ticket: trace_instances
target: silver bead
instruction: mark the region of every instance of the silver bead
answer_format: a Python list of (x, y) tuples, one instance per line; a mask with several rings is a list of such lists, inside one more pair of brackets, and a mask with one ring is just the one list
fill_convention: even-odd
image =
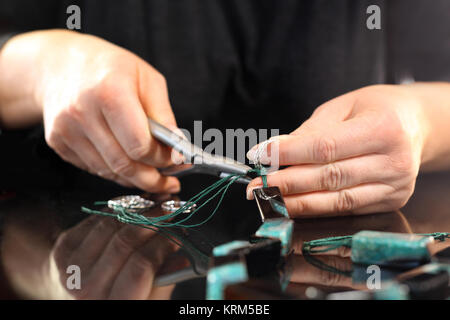
[(117, 207), (121, 207), (131, 212), (140, 212), (152, 208), (156, 203), (150, 200), (145, 199), (137, 195), (126, 195), (124, 196), (120, 196), (112, 199), (108, 201), (108, 207), (112, 209), (116, 209)]
[[(173, 213), (179, 209), (187, 203), (188, 202), (184, 201), (168, 200), (170, 201), (166, 201), (161, 204), (161, 207), (164, 211)], [(193, 203), (183, 212), (188, 213), (192, 212), (196, 207), (197, 207), (195, 203)]]

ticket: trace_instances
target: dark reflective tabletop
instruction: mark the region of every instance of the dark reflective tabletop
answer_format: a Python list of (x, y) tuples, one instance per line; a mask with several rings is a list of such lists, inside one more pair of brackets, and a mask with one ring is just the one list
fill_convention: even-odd
[[(95, 200), (107, 200), (125, 192), (103, 188), (100, 181), (98, 187), (91, 190), (40, 190), (36, 187), (35, 192), (19, 193), (2, 192), (1, 199), (2, 222), (0, 298), (84, 298), (103, 299), (110, 298), (143, 299), (203, 299), (205, 295), (205, 274), (212, 248), (216, 245), (237, 239), (245, 239), (254, 233), (260, 223), (256, 203), (245, 200), (245, 186), (236, 185), (226, 197), (225, 204), (213, 219), (204, 226), (188, 230), (178, 229), (171, 230), (179, 241), (168, 240), (167, 234), (161, 234), (136, 226), (123, 224), (109, 217), (92, 216), (80, 212), (81, 206), (91, 206)], [(398, 211), (360, 216), (344, 216), (329, 218), (295, 220), (294, 253), (290, 259), (292, 273), (287, 292), (294, 298), (308, 298), (312, 288), (326, 293), (363, 289), (363, 283), (356, 278), (323, 270), (315, 266), (300, 253), (303, 241), (339, 235), (350, 235), (362, 230), (373, 230), (406, 233), (450, 232), (450, 173), (437, 173), (419, 176), (414, 195), (405, 207)], [(198, 191), (199, 186), (207, 184), (214, 180), (191, 177), (182, 182), (184, 187), (181, 195), (146, 195), (158, 203), (170, 199), (186, 200)], [(348, 270), (352, 268), (348, 250), (334, 250), (317, 258), (339, 270)], [(68, 290), (67, 285), (70, 274), (68, 267), (75, 265), (81, 269), (81, 290)], [(268, 295), (270, 288), (262, 285), (245, 295), (250, 298), (277, 297)], [(450, 245), (449, 241), (434, 245), (433, 251), (437, 251)]]

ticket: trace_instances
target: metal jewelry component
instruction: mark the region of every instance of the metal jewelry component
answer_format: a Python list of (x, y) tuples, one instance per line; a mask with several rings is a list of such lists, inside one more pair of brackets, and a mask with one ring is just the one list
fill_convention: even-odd
[(150, 200), (145, 199), (137, 195), (127, 195), (125, 196), (120, 196), (112, 199), (108, 201), (108, 207), (112, 209), (116, 209), (117, 207), (121, 207), (132, 212), (139, 212), (148, 209), (152, 208), (156, 203)]
[[(183, 206), (188, 202), (184, 201), (168, 200), (170, 201), (166, 201), (161, 204), (161, 208), (165, 211), (170, 212), (174, 212), (181, 208)], [(197, 207), (195, 203), (193, 203), (183, 212), (188, 213), (192, 212), (196, 207)]]
[(289, 218), (287, 210), (279, 188), (274, 186), (275, 187), (269, 187), (257, 188), (253, 190), (254, 197), (258, 206), (260, 213), (262, 222), (264, 222), (268, 219), (279, 218)]
[(293, 228), (293, 221), (289, 219), (289, 215), (280, 191), (278, 187), (265, 187), (259, 188), (253, 190), (254, 197), (258, 206), (263, 224), (260, 227), (256, 232), (255, 235), (261, 237), (265, 237), (279, 239), (282, 244), (282, 254), (286, 255), (291, 251)]
[(149, 124), (151, 135), (166, 145), (171, 147), (178, 152), (183, 155), (185, 160), (183, 164), (171, 166), (166, 168), (158, 169), (161, 174), (180, 177), (186, 175), (196, 173), (200, 173), (212, 175), (222, 178), (231, 175), (240, 175), (235, 182), (248, 184), (253, 178), (254, 174), (251, 167), (227, 157), (212, 154), (191, 143), (184, 137), (180, 136), (175, 132), (150, 119)]

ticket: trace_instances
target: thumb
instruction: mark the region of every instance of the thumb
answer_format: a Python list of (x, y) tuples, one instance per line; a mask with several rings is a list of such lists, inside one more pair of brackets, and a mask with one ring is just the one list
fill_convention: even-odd
[[(164, 126), (173, 130), (178, 127), (170, 104), (166, 80), (163, 75), (150, 65), (143, 61), (142, 61), (139, 67), (139, 83), (138, 87), (140, 100), (147, 117), (152, 119)], [(159, 167), (163, 167), (182, 161), (181, 156), (174, 152), (167, 146), (152, 138), (149, 145), (153, 155), (153, 160), (146, 163)]]
[(148, 117), (167, 127), (176, 127), (176, 121), (170, 104), (167, 85), (165, 77), (154, 68), (145, 62), (143, 61), (139, 67), (139, 84), (138, 88), (139, 92), (139, 97), (143, 107)]

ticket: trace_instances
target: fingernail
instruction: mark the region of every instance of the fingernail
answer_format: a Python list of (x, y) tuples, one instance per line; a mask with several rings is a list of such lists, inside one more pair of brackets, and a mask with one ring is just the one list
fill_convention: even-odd
[(254, 162), (258, 160), (258, 159), (255, 159), (256, 153), (259, 152), (259, 162), (263, 164), (270, 164), (270, 159), (268, 155), (268, 147), (273, 141), (272, 137), (269, 139), (264, 141), (252, 147), (247, 153), (247, 157), (249, 160)]
[(188, 139), (184, 132), (179, 128), (175, 126), (169, 126), (169, 129), (173, 131), (174, 133), (183, 138), (187, 140), (188, 140)]
[(180, 192), (180, 186), (174, 186), (170, 188), (169, 187), (168, 193), (175, 194)]
[(171, 155), (171, 160), (173, 164), (178, 165), (182, 164), (186, 161), (185, 160), (184, 156), (175, 150), (172, 150)]
[(249, 150), (246, 155), (246, 156), (250, 161), (254, 161), (256, 159), (254, 159), (256, 151), (256, 147), (258, 146), (255, 146)]

